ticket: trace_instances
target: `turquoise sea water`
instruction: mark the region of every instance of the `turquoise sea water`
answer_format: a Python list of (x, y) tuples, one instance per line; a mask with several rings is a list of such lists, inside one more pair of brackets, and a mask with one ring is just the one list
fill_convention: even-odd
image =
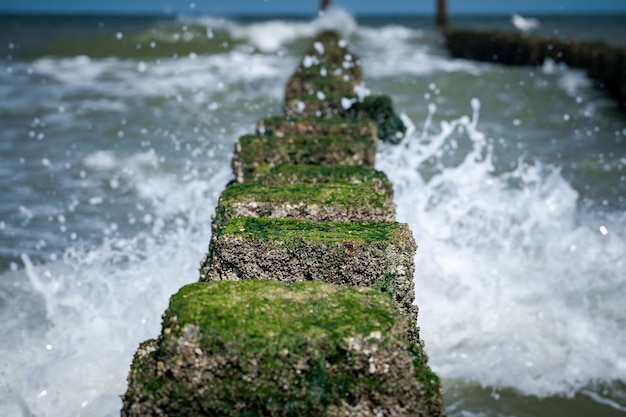
[[(377, 165), (394, 182), (398, 219), (409, 223), (419, 247), (416, 257), (416, 301), (420, 309), (419, 323), (433, 369), (443, 378), (449, 416), (626, 416), (626, 115), (580, 72), (548, 62), (539, 68), (508, 67), (450, 59), (429, 17), (354, 17), (337, 9), (321, 19), (294, 18), (140, 17), (106, 16), (0, 17), (0, 260), (0, 416), (117, 416), (130, 362), (139, 342), (157, 335), (168, 298), (184, 284), (197, 280), (199, 263), (210, 240), (210, 224), (217, 197), (231, 178), (230, 155), (237, 137), (253, 131), (256, 120), (280, 112), (284, 86), (315, 33), (325, 28), (338, 28), (362, 61), (367, 87), (375, 94), (388, 93), (413, 129), (401, 146), (381, 145)], [(543, 35), (626, 43), (626, 16), (539, 17)], [(508, 16), (452, 18), (452, 25), (513, 30)]]

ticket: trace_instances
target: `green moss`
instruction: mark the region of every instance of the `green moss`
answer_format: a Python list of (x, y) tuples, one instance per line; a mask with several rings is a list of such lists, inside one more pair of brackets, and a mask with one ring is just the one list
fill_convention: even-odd
[(227, 210), (234, 205), (244, 205), (249, 202), (260, 203), (270, 203), (277, 206), (287, 204), (305, 204), (311, 206), (328, 206), (332, 205), (348, 207), (364, 207), (382, 208), (391, 206), (390, 195), (381, 194), (371, 183), (323, 183), (319, 184), (313, 183), (270, 185), (266, 185), (250, 183), (246, 184), (232, 184), (225, 189), (220, 198), (219, 206)]
[[(405, 340), (406, 320), (396, 313), (388, 298), (374, 289), (346, 287), (306, 282), (286, 286), (278, 282), (249, 280), (190, 284), (182, 288), (171, 298), (169, 307), (163, 317), (163, 330), (153, 355), (142, 355), (151, 359), (151, 372), (138, 373), (137, 355), (132, 367), (129, 389), (123, 398), (122, 416), (191, 415), (248, 416), (344, 416), (349, 402), (366, 416), (380, 410), (389, 413), (401, 404), (406, 415), (444, 415), (437, 383), (424, 367), (413, 352), (419, 352), (419, 346)], [(418, 378), (426, 378), (433, 385), (426, 388)], [(427, 389), (432, 389), (434, 398), (424, 398)]]
[(378, 135), (379, 139), (393, 143), (399, 143), (403, 138), (406, 131), (406, 128), (400, 117), (395, 114), (392, 101), (388, 96), (368, 96), (361, 102), (357, 102), (352, 107), (358, 118), (362, 118), (366, 117), (374, 121), (377, 127)]
[(292, 94), (285, 102), (285, 106), (284, 110), (286, 114), (292, 117), (302, 117), (313, 116), (329, 118), (338, 117), (344, 117), (349, 114), (350, 108), (344, 108), (344, 102), (346, 99), (352, 102), (357, 101), (357, 95), (348, 91), (341, 91), (337, 92), (325, 91), (324, 99), (320, 99), (317, 95), (306, 92)]
[(382, 242), (397, 239), (404, 230), (400, 223), (392, 222), (310, 222), (279, 218), (274, 219), (266, 218), (241, 217), (229, 220), (219, 234), (224, 235), (230, 235), (243, 238), (258, 239), (265, 241), (295, 241), (299, 240), (320, 241), (336, 244), (346, 241), (357, 242)]
[[(224, 372), (218, 379), (212, 379), (207, 391), (200, 395), (192, 380), (167, 377), (168, 361), (177, 362), (190, 360), (171, 350), (172, 357), (163, 356), (165, 374), (159, 378), (159, 389), (142, 394), (167, 400), (163, 406), (179, 415), (212, 415), (229, 416), (264, 415), (297, 416), (323, 414), (328, 405), (353, 392), (363, 390), (357, 386), (376, 386), (376, 377), (364, 374), (359, 377), (351, 374), (350, 369), (356, 362), (349, 352), (348, 336), (367, 338), (374, 333), (387, 335), (396, 333), (397, 317), (387, 300), (374, 290), (362, 288), (346, 288), (314, 283), (300, 283), (288, 287), (276, 282), (249, 281), (235, 282), (195, 283), (184, 287), (172, 297), (163, 320), (163, 327), (171, 346), (174, 340), (187, 340), (181, 346), (194, 346), (192, 352), (200, 352), (210, 359), (226, 354), (234, 361), (219, 360)], [(198, 337), (189, 337), (192, 328), (199, 331)]]
[(373, 184), (377, 189), (386, 194), (392, 195), (393, 191), (392, 185), (384, 172), (376, 170), (370, 167), (354, 165), (337, 165), (333, 166), (280, 164), (275, 166), (264, 164), (259, 167), (253, 176), (248, 179), (251, 182), (261, 183), (267, 185), (314, 183), (336, 183), (345, 182), (358, 184), (364, 182)]
[(357, 120), (342, 118), (304, 117), (280, 116), (270, 117), (257, 122), (257, 133), (272, 136), (299, 135), (326, 135), (335, 136), (339, 135), (352, 137), (371, 136), (375, 135), (375, 128), (369, 120)]
[(421, 344), (422, 343), (416, 343), (409, 346), (409, 351), (414, 359), (415, 378), (419, 381), (422, 388), (424, 397), (426, 400), (427, 408), (431, 415), (437, 415), (438, 411), (443, 410), (443, 389), (439, 378), (427, 364), (427, 357)]
[(319, 283), (297, 283), (289, 286), (270, 281), (245, 280), (240, 282), (220, 281), (209, 283), (195, 283), (182, 288), (172, 297), (168, 311), (164, 315), (163, 328), (172, 328), (175, 335), (181, 336), (186, 323), (199, 326), (203, 335), (207, 335), (204, 344), (214, 346), (218, 341), (209, 336), (219, 337), (219, 344), (228, 345), (233, 342), (245, 352), (249, 349), (277, 355), (284, 348), (289, 350), (296, 346), (305, 346), (306, 342), (322, 338), (340, 346), (345, 344), (344, 336), (359, 334), (365, 336), (375, 331), (387, 331), (396, 319), (389, 301), (374, 289), (338, 287)]
[[(342, 98), (355, 99), (354, 87), (363, 81), (359, 58), (347, 50), (341, 42), (339, 36), (333, 32), (326, 32), (319, 35), (314, 41), (300, 64), (288, 82), (285, 91), (285, 111), (288, 115), (299, 116), (317, 115), (327, 117), (345, 114), (346, 110), (342, 105)], [(323, 93), (324, 98), (319, 98), (319, 93)]]
[(377, 147), (376, 138), (372, 137), (318, 136), (292, 135), (281, 137), (271, 137), (260, 135), (247, 135), (241, 137), (236, 147), (233, 162), (233, 168), (239, 182), (250, 175), (262, 164), (270, 164), (274, 165), (284, 163), (299, 164), (336, 165), (362, 165), (373, 166)]

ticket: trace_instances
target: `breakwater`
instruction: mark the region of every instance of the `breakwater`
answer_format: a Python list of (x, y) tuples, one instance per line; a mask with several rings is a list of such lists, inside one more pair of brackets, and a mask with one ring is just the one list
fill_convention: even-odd
[(378, 140), (399, 141), (405, 130), (387, 97), (362, 97), (360, 62), (347, 48), (347, 43), (333, 32), (325, 32), (315, 40), (285, 89), (285, 115), (258, 122), (256, 134), (241, 137), (236, 146), (232, 164), (236, 180), (222, 194), (215, 212), (209, 252), (201, 263), (200, 282), (183, 287), (170, 301), (159, 338), (143, 342), (136, 353), (129, 376), (129, 388), (123, 398), (122, 416), (174, 415), (371, 416), (444, 415), (439, 379), (429, 368), (416, 323), (417, 309), (414, 304), (413, 257), (417, 246), (407, 225), (395, 221), (391, 186), (384, 174), (372, 169)]
[(507, 65), (528, 65), (535, 66), (542, 65), (548, 58), (557, 63), (564, 63), (571, 67), (584, 69), (597, 87), (605, 91), (618, 102), (621, 109), (626, 110), (626, 48), (612, 46), (603, 41), (585, 41), (579, 42), (557, 39), (535, 37), (520, 33), (515, 33), (496, 31), (480, 31), (465, 29), (448, 29), (444, 31), (447, 48), (454, 57), (481, 61), (501, 63)]

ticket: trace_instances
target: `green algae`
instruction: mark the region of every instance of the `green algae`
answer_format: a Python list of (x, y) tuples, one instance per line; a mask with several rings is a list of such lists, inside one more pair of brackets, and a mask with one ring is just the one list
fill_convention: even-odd
[(348, 409), (362, 411), (369, 415), (377, 410), (404, 410), (401, 415), (443, 415), (442, 408), (430, 409), (424, 394), (426, 390), (415, 369), (414, 344), (405, 340), (406, 320), (395, 312), (388, 299), (373, 289), (341, 287), (317, 283), (302, 283), (286, 286), (276, 282), (248, 280), (237, 282), (196, 283), (184, 287), (172, 297), (163, 319), (163, 331), (157, 342), (151, 342), (151, 352), (138, 351), (132, 366), (129, 389), (123, 398), (122, 416), (179, 416), (202, 415), (237, 416), (345, 416)]
[(265, 185), (256, 183), (232, 184), (225, 189), (219, 200), (214, 220), (214, 224), (218, 227), (230, 218), (241, 216), (268, 217), (284, 217), (305, 220), (365, 221), (384, 220), (394, 220), (394, 206), (391, 194), (382, 192), (374, 183), (368, 182), (361, 183), (304, 183), (273, 185)]
[(391, 222), (321, 222), (301, 221), (283, 218), (264, 218), (238, 217), (228, 221), (216, 234), (211, 244), (211, 249), (200, 268), (201, 281), (256, 279), (277, 280), (288, 284), (301, 281), (315, 281), (341, 285), (374, 287), (387, 294), (400, 311), (410, 317), (417, 317), (417, 309), (414, 304), (413, 261), (416, 244), (406, 224)]
[(239, 184), (230, 184), (222, 194), (216, 212), (210, 251), (201, 267), (201, 282), (184, 287), (171, 298), (160, 338), (143, 343), (135, 354), (121, 416), (287, 416), (444, 415), (440, 382), (428, 366), (416, 323), (413, 281), (415, 242), (407, 225), (389, 221), (311, 221), (308, 216), (324, 207), (378, 210), (392, 207), (392, 187), (384, 174), (364, 165), (373, 166), (378, 138), (399, 143), (406, 129), (387, 96), (373, 96), (359, 102), (353, 88), (362, 81), (359, 58), (351, 54), (335, 32), (320, 34), (285, 88), (285, 116), (268, 117), (257, 124), (257, 134), (239, 138), (232, 164)]
[(285, 89), (287, 98), (293, 92), (315, 90), (316, 85), (328, 88), (323, 92), (343, 90), (351, 92), (355, 84), (362, 82), (362, 72), (360, 66), (360, 59), (347, 49), (347, 43), (343, 44), (338, 34), (331, 31), (326, 31), (315, 38), (311, 46), (307, 51)]
[(333, 166), (315, 165), (302, 165), (284, 164), (274, 165), (264, 164), (259, 166), (254, 174), (246, 179), (248, 181), (268, 185), (277, 185), (311, 183), (317, 184), (324, 183), (351, 183), (355, 184), (364, 183), (371, 183), (377, 190), (388, 195), (393, 195), (393, 188), (391, 183), (384, 172), (376, 170), (370, 167), (355, 165), (337, 165)]
[(292, 116), (308, 116), (313, 115), (329, 117), (345, 114), (347, 109), (344, 103), (358, 100), (354, 90), (356, 85), (362, 83), (362, 72), (360, 66), (360, 59), (349, 51), (346, 47), (347, 43), (342, 42), (337, 33), (328, 31), (318, 35), (285, 87), (285, 113)]
[(330, 205), (383, 208), (391, 206), (390, 195), (381, 194), (372, 184), (366, 182), (358, 183), (315, 183), (268, 185), (250, 183), (246, 184), (232, 184), (225, 189), (220, 198), (221, 205), (226, 207), (238, 204), (246, 204), (246, 202), (271, 203), (277, 205), (302, 203), (319, 206)]
[(233, 168), (238, 181), (242, 182), (244, 178), (249, 176), (262, 164), (278, 164), (287, 163), (300, 165), (304, 164), (325, 165), (360, 165), (373, 166), (377, 148), (377, 141), (375, 137), (365, 136), (347, 138), (343, 136), (322, 136), (292, 135), (281, 137), (273, 137), (261, 135), (243, 135), (238, 141), (233, 159)]
[(163, 328), (173, 328), (173, 336), (181, 336), (186, 324), (198, 325), (204, 335), (219, 335), (219, 341), (207, 338), (203, 344), (210, 345), (236, 343), (245, 351), (250, 350), (266, 353), (277, 353), (284, 348), (289, 349), (315, 339), (326, 339), (340, 346), (345, 345), (344, 338), (348, 335), (367, 335), (375, 331), (387, 332), (397, 318), (387, 299), (372, 289), (331, 286), (320, 283), (297, 283), (289, 286), (273, 281), (246, 280), (235, 283), (231, 281), (220, 281), (212, 283), (195, 283), (184, 287), (171, 299), (169, 309), (164, 316)]
[(355, 112), (357, 118), (362, 118), (366, 117), (375, 122), (377, 128), (378, 138), (383, 141), (387, 141), (393, 143), (399, 143), (403, 139), (406, 132), (406, 127), (399, 116), (394, 111), (392, 101), (390, 97), (383, 95), (378, 96), (368, 96), (362, 101), (356, 103), (352, 106)]
[(359, 120), (347, 118), (339, 118), (311, 117), (275, 116), (260, 120), (257, 124), (257, 133), (272, 136), (297, 135), (312, 135), (335, 136), (340, 135), (350, 137), (374, 136), (375, 132), (373, 124), (368, 120)]
[(309, 241), (326, 242), (330, 244), (342, 243), (346, 241), (364, 243), (396, 241), (401, 238), (405, 229), (401, 223), (393, 222), (311, 222), (280, 218), (264, 218), (240, 217), (229, 220), (218, 235), (229, 235), (237, 238), (258, 239), (265, 241), (298, 241), (305, 240)]

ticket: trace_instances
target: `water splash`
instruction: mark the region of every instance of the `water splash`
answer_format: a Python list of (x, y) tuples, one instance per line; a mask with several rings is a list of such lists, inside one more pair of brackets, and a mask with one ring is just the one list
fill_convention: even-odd
[[(571, 396), (598, 381), (620, 381), (626, 373), (626, 338), (621, 330), (626, 322), (626, 314), (620, 307), (619, 295), (626, 289), (626, 264), (622, 254), (626, 253), (625, 218), (622, 214), (607, 214), (602, 218), (578, 208), (579, 196), (555, 167), (520, 158), (515, 169), (504, 172), (493, 165), (494, 145), (478, 128), (480, 101), (472, 99), (472, 115), (441, 122), (438, 131), (431, 126), (436, 107), (432, 104), (420, 136), (413, 135), (404, 146), (395, 148), (387, 146), (381, 150), (378, 165), (395, 185), (399, 219), (410, 224), (419, 246), (416, 258), (416, 301), (420, 308), (419, 322), (434, 369), (446, 380), (465, 380), (496, 389), (512, 388), (526, 395), (546, 396), (557, 395)], [(616, 233), (602, 233), (607, 222), (612, 225), (605, 230), (621, 231)]]

